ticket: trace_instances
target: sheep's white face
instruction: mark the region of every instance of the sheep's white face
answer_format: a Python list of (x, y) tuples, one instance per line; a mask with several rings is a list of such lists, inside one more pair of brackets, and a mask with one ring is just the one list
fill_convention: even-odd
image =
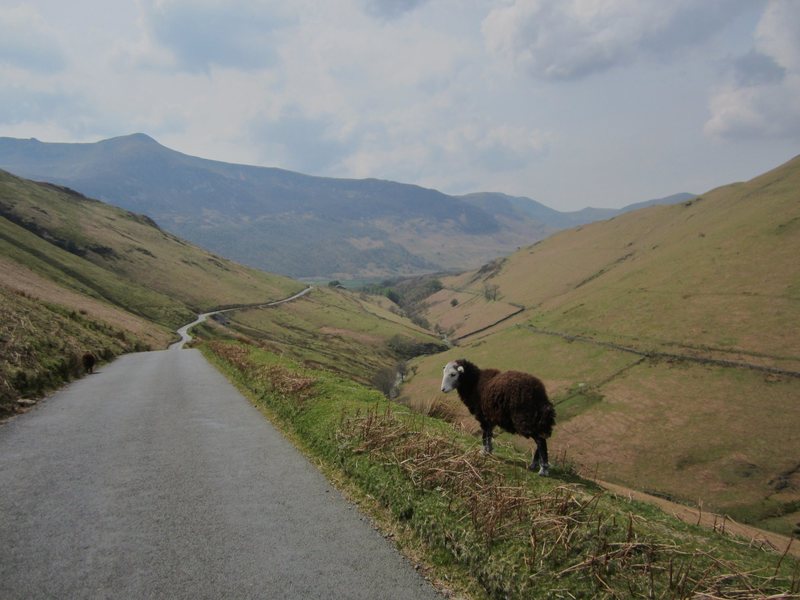
[(444, 366), (443, 373), (443, 377), (441, 387), (442, 392), (449, 392), (457, 388), (460, 375), (464, 372), (463, 366), (457, 364), (456, 361), (451, 361)]

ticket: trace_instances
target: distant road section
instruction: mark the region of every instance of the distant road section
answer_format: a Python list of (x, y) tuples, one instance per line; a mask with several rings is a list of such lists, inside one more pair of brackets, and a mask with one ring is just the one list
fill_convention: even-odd
[(181, 337), (180, 341), (170, 345), (169, 349), (182, 349), (193, 337), (188, 333), (191, 328), (207, 320), (207, 318), (213, 315), (242, 309), (275, 306), (294, 300), (303, 296), (310, 292), (313, 288), (310, 286), (300, 292), (290, 297), (284, 299), (262, 304), (242, 307), (237, 307), (219, 310), (200, 314), (196, 320), (178, 329), (177, 332)]
[(302, 456), (196, 350), (131, 353), (102, 368), (99, 372), (76, 382), (0, 428), (0, 596), (3, 600), (46, 598), (261, 598), (434, 599), (439, 595)]

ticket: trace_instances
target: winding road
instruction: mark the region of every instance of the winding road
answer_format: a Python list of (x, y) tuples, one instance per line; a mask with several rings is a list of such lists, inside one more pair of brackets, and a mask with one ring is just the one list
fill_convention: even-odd
[(244, 308), (260, 308), (277, 306), (284, 303), (289, 302), (306, 295), (314, 288), (310, 286), (299, 292), (287, 298), (262, 304), (250, 305), (243, 307), (235, 307), (208, 312), (200, 314), (196, 320), (178, 329), (177, 332), (181, 339), (170, 346), (169, 349), (182, 349), (193, 338), (189, 333), (191, 328), (205, 321), (211, 316), (218, 314), (240, 310)]
[(258, 598), (435, 599), (439, 594), (415, 570), (240, 393), (195, 350), (168, 350), (125, 355), (41, 402), (34, 409), (0, 426), (0, 596), (3, 600), (45, 598)]

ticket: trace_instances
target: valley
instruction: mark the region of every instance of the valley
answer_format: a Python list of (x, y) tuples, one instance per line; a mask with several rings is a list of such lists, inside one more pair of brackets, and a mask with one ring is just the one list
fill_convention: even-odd
[(795, 472), (800, 450), (796, 434), (800, 388), (800, 359), (796, 323), (800, 322), (799, 222), (800, 159), (796, 159), (753, 180), (713, 190), (683, 204), (645, 209), (560, 233), (476, 271), (441, 279), (445, 288), (428, 298), (425, 315), (459, 344), (443, 355), (414, 361), (415, 375), (402, 391), (407, 403), (448, 404), (436, 410), (452, 415), (454, 421), (475, 431), (475, 422), (458, 403), (436, 395), (441, 365), (462, 355), (479, 364), (532, 371), (544, 379), (560, 413), (552, 446), (585, 474), (672, 499), (726, 513), (736, 519), (790, 534), (800, 518), (800, 483)]
[[(34, 182), (0, 171), (0, 292), (3, 297), (0, 331), (0, 417), (12, 414), (38, 397), (81, 374), (80, 356), (88, 350), (104, 361), (130, 351), (165, 348), (176, 339), (175, 329), (193, 320), (196, 314), (237, 307), (243, 310), (218, 315), (197, 329), (208, 337), (235, 337), (344, 372), (365, 384), (377, 379), (393, 381), (397, 364), (417, 353), (445, 348), (437, 336), (390, 310), (389, 303), (323, 285), (281, 312), (267, 305), (294, 295), (309, 287), (300, 281), (246, 267), (199, 248), (161, 229), (148, 217), (117, 208), (68, 189)], [(344, 364), (338, 359), (344, 354), (351, 359)]]
[(43, 598), (305, 598), (484, 600), (800, 600), (800, 0), (487, 0), (335, 0), (327, 2), (139, 0), (117, 3), (10, 0), (0, 9), (0, 600)]
[[(234, 337), (312, 365), (329, 369), (392, 394), (401, 373), (400, 400), (425, 412), (442, 414), (463, 428), (477, 429), (462, 405), (437, 394), (438, 371), (449, 358), (465, 355), (479, 364), (534, 371), (544, 379), (558, 407), (559, 421), (553, 445), (583, 473), (694, 505), (700, 503), (740, 520), (788, 533), (799, 518), (800, 482), (794, 469), (800, 452), (794, 434), (800, 355), (794, 323), (800, 322), (799, 283), (795, 260), (800, 250), (796, 193), (799, 164), (796, 159), (752, 181), (727, 186), (677, 204), (651, 206), (558, 233), (472, 271), (440, 277), (434, 293), (417, 304), (413, 324), (390, 299), (324, 285), (280, 310), (244, 306), (287, 297), (304, 288), (304, 283), (239, 266), (187, 244), (145, 217), (95, 201), (66, 188), (32, 183), (6, 174), (2, 180), (3, 278), (9, 351), (15, 362), (5, 367), (6, 403), (19, 396), (12, 389), (38, 389), (53, 359), (61, 372), (77, 372), (80, 348), (92, 346), (105, 358), (133, 349), (165, 347), (174, 337), (173, 330), (200, 312), (241, 305), (243, 310), (221, 314), (195, 329), (205, 338)], [(58, 344), (36, 342), (49, 319), (80, 330), (96, 320), (92, 335), (65, 334)], [(51, 311), (38, 323), (33, 316), (43, 310)], [(440, 336), (456, 346), (446, 351)]]
[[(299, 280), (247, 267), (193, 244), (161, 228), (152, 218), (98, 201), (72, 189), (0, 173), (0, 344), (0, 418), (26, 411), (40, 397), (81, 375), (80, 355), (90, 349), (103, 362), (125, 353), (164, 348), (178, 339), (175, 330), (202, 313), (217, 312), (191, 329), (195, 345), (310, 453), (381, 518), (388, 529), (431, 539), (448, 539), (430, 523), (444, 522), (453, 506), (465, 511), (453, 528), (469, 522), (470, 501), (461, 488), (427, 487), (410, 474), (379, 475), (385, 470), (409, 468), (390, 447), (423, 431), (426, 448), (455, 444), (446, 471), (459, 460), (470, 473), (488, 469), (501, 489), (520, 484), (533, 498), (564, 494), (575, 507), (603, 506), (598, 515), (614, 544), (630, 544), (634, 519), (646, 541), (661, 550), (696, 543), (778, 572), (769, 554), (750, 559), (720, 532), (689, 531), (625, 496), (630, 489), (676, 506), (694, 507), (790, 537), (800, 519), (800, 485), (797, 402), (800, 397), (800, 355), (796, 325), (800, 320), (800, 202), (800, 158), (752, 180), (724, 187), (674, 203), (621, 212), (606, 220), (565, 229), (467, 272), (392, 279), (351, 291), (332, 281), (309, 287)], [(477, 424), (457, 398), (439, 392), (442, 365), (463, 356), (481, 366), (530, 371), (543, 379), (559, 414), (551, 445), (553, 481), (521, 480), (517, 466), (529, 460), (530, 445), (508, 434), (499, 435), (497, 462), (475, 462)], [(476, 562), (464, 567), (464, 557), (444, 559), (442, 547), (425, 556), (428, 562), (455, 560), (479, 580), (482, 567), (503, 554), (482, 531), (463, 531)], [(571, 562), (568, 548), (542, 561), (551, 574), (575, 573), (578, 587), (585, 561)], [(628, 555), (613, 556), (622, 566), (616, 585), (648, 586), (627, 566)], [(380, 434), (391, 449), (364, 450), (365, 437)], [(601, 497), (591, 480), (603, 480), (616, 493)], [(596, 541), (593, 523), (578, 535)], [(506, 586), (498, 566), (491, 586)], [(356, 245), (367, 251), (375, 244), (359, 237)], [(712, 556), (709, 570), (725, 564)], [(668, 560), (683, 561), (683, 549)]]

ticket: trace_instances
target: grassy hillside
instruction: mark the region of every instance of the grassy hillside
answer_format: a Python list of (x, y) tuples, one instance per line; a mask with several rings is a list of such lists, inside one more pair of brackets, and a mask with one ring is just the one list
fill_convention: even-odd
[[(70, 190), (45, 184), (37, 184), (0, 171), (0, 216), (29, 231), (41, 240), (66, 251), (81, 261), (82, 268), (70, 266), (70, 273), (94, 266), (140, 287), (166, 296), (193, 312), (226, 305), (262, 302), (287, 296), (303, 288), (302, 284), (288, 278), (269, 274), (239, 265), (194, 246), (162, 230), (150, 219), (83, 196)], [(41, 256), (48, 253), (25, 242), (31, 264), (42, 261)], [(178, 318), (153, 314), (148, 317), (176, 326), (185, 321), (185, 313)], [(100, 277), (94, 272), (88, 279), (95, 281)], [(140, 312), (146, 309), (140, 306), (135, 309)], [(19, 253), (16, 260), (24, 261)]]
[[(91, 351), (102, 361), (122, 353), (150, 348), (150, 342), (164, 340), (167, 332), (146, 323), (134, 323), (138, 330), (134, 333), (120, 326), (114, 316), (125, 318), (123, 310), (107, 319), (98, 319), (91, 314), (92, 308), (73, 308), (61, 302), (46, 302), (37, 297), (0, 284), (0, 415), (1, 419), (29, 405), (30, 398), (19, 401), (21, 396), (37, 396), (60, 385), (82, 373), (81, 357), (84, 352)], [(82, 302), (78, 302), (77, 306), (86, 306)]]
[[(301, 282), (243, 267), (189, 244), (162, 230), (152, 220), (83, 196), (71, 190), (27, 181), (0, 171), (0, 287), (7, 299), (2, 370), (3, 399), (7, 406), (22, 394), (37, 394), (80, 372), (79, 357), (86, 349), (106, 358), (134, 349), (165, 347), (177, 327), (193, 319), (195, 314), (221, 307), (256, 305), (292, 295), (304, 287)], [(390, 393), (407, 359), (420, 353), (443, 349), (437, 337), (402, 317), (397, 309), (349, 292), (323, 287), (298, 301), (275, 308), (253, 308), (223, 315), (203, 329), (208, 336), (235, 336), (351, 377)], [(59, 374), (51, 378), (55, 365), (61, 365)]]
[(213, 342), (203, 349), (267, 415), (378, 523), (385, 536), (411, 554), (419, 569), (448, 597), (515, 599), (552, 598), (743, 599), (795, 597), (800, 586), (795, 558), (761, 550), (758, 544), (731, 537), (720, 527), (713, 531), (682, 523), (648, 504), (636, 502), (623, 495), (613, 495), (561, 468), (554, 469), (551, 478), (539, 477), (525, 470), (526, 457), (503, 442), (491, 458), (481, 455), (478, 441), (436, 419), (422, 417), (386, 401), (373, 391), (327, 372), (299, 366), (284, 356), (238, 344)]
[(472, 428), (474, 422), (453, 398), (437, 393), (442, 364), (453, 357), (466, 356), (480, 365), (526, 370), (541, 375), (558, 405), (559, 418), (552, 451), (578, 463), (584, 473), (730, 513), (734, 517), (787, 533), (800, 518), (800, 411), (800, 339), (796, 325), (800, 322), (800, 157), (753, 180), (720, 188), (679, 205), (652, 207), (560, 233), (474, 272), (442, 280), (446, 288), (430, 298), (427, 318), (449, 332), (460, 345), (443, 355), (414, 362), (416, 374), (402, 392), (409, 402), (427, 406), (441, 404)]
[(0, 171), (0, 295), (3, 301), (0, 328), (0, 416), (13, 411), (20, 396), (40, 394), (81, 373), (79, 356), (90, 350), (103, 359), (136, 349), (163, 348), (174, 336), (174, 329), (192, 319), (196, 313), (219, 306), (257, 303), (284, 297), (303, 288), (299, 282), (249, 269), (220, 258), (160, 230), (150, 219), (92, 200), (70, 190), (24, 180)]
[[(136, 284), (115, 271), (109, 270), (52, 243), (3, 217), (0, 221), (0, 250), (5, 260), (57, 285), (98, 301), (106, 302), (149, 320), (173, 328), (190, 319), (193, 313), (185, 304), (154, 289)], [(1, 276), (8, 286), (16, 286), (10, 272)]]
[(206, 336), (230, 336), (230, 331), (252, 344), (294, 359), (310, 367), (323, 368), (377, 388), (387, 394), (392, 392), (399, 373), (404, 373), (406, 361), (416, 355), (443, 350), (446, 346), (432, 333), (423, 329), (371, 297), (328, 287), (317, 287), (304, 297), (276, 308), (263, 308), (238, 311), (224, 318), (225, 330), (206, 330)]

